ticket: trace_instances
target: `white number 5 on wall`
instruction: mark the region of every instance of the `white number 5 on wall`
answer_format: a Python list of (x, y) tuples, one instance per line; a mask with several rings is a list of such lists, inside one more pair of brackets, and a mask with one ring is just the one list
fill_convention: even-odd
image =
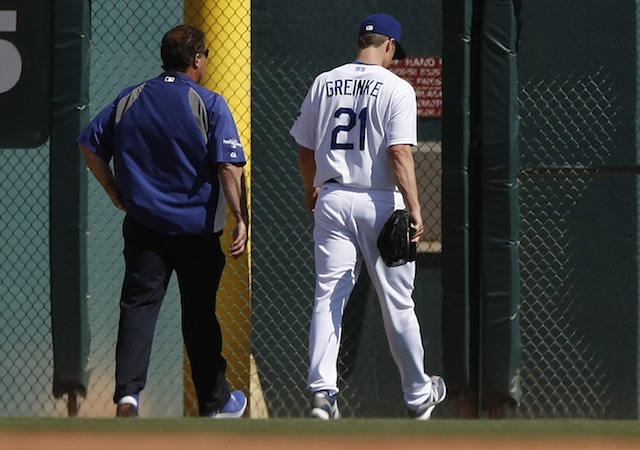
[[(7, 92), (13, 88), (18, 82), (22, 73), (22, 59), (18, 50), (14, 44), (6, 40), (0, 38), (0, 61), (3, 61), (0, 65), (0, 94)], [(4, 33), (17, 31), (17, 11), (0, 11), (0, 37)]]

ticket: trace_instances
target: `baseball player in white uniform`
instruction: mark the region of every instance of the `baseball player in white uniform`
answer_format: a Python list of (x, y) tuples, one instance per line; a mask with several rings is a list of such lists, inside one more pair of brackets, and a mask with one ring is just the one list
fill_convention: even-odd
[(411, 85), (387, 69), (392, 60), (406, 57), (400, 43), (402, 29), (397, 20), (386, 14), (375, 14), (363, 20), (358, 33), (358, 55), (356, 60), (319, 75), (308, 92), (290, 132), (299, 146), (299, 166), (304, 184), (306, 205), (314, 214), (315, 267), (317, 277), (309, 343), (310, 359), (308, 386), (313, 393), (311, 417), (334, 420), (340, 417), (337, 400), (337, 361), (341, 339), (343, 313), (364, 261), (380, 301), (384, 325), (393, 358), (400, 372), (405, 402), (412, 417), (428, 421), (435, 406), (446, 398), (446, 387), (442, 377), (426, 375), (424, 368), (424, 352), (420, 330), (412, 297), (416, 269), (414, 261), (395, 267), (387, 267), (381, 257), (376, 244), (382, 226), (395, 209), (407, 208), (411, 216), (414, 242), (418, 242), (423, 234), (423, 223), (411, 147), (417, 145), (415, 92)]

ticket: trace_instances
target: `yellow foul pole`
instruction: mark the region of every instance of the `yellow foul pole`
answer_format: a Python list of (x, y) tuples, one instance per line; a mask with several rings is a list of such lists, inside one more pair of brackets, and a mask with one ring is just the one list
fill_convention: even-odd
[[(210, 50), (207, 73), (203, 84), (226, 98), (238, 126), (241, 141), (248, 160), (245, 170), (250, 216), (251, 212), (250, 196), (251, 188), (251, 68), (250, 0), (185, 0), (185, 23), (200, 28), (205, 34), (206, 44)], [(251, 233), (246, 255), (236, 260), (228, 259), (218, 292), (217, 311), (223, 334), (223, 353), (228, 362), (227, 377), (231, 388), (243, 390), (248, 396), (252, 395), (251, 388)], [(189, 370), (185, 370), (185, 415), (197, 415), (197, 409)], [(223, 251), (229, 248), (235, 222), (229, 214), (222, 241)]]

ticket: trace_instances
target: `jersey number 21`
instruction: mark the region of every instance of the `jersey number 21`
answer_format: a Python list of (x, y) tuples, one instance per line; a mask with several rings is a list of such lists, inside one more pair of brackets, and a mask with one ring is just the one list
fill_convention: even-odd
[(331, 149), (344, 150), (354, 150), (354, 143), (349, 139), (345, 142), (338, 142), (339, 133), (346, 133), (351, 138), (350, 131), (357, 125), (358, 119), (360, 123), (359, 125), (358, 148), (360, 150), (364, 150), (365, 142), (365, 137), (367, 114), (367, 108), (363, 108), (358, 115), (352, 108), (342, 107), (335, 111), (334, 117), (340, 119), (341, 117), (346, 115), (348, 118), (348, 123), (345, 125), (338, 125), (332, 130)]

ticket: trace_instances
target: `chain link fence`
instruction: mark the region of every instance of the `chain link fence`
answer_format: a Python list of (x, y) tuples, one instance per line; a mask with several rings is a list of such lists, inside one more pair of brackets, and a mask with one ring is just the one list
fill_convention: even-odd
[(46, 148), (26, 150), (0, 150), (0, 259), (0, 375), (0, 415), (37, 416), (44, 408), (50, 413), (61, 413), (65, 408), (57, 408), (52, 400), (50, 382), (53, 375), (51, 346), (49, 292), (48, 249), (48, 153)]
[(626, 418), (636, 417), (637, 307), (637, 144), (636, 79), (637, 55), (635, 2), (624, 2), (613, 12), (597, 2), (576, 1), (561, 5), (551, 1), (535, 2), (524, 1), (522, 12), (522, 25), (518, 55), (520, 88), (521, 140), (520, 202), (521, 206), (521, 324), (523, 348), (523, 398), (518, 411), (522, 417)]
[[(225, 352), (230, 362), (230, 383), (251, 393), (251, 417), (300, 417), (308, 414), (308, 395), (306, 391), (307, 341), (314, 282), (311, 216), (305, 211), (295, 145), (287, 132), (310, 83), (317, 74), (354, 58), (356, 29), (363, 16), (384, 10), (396, 16), (404, 25), (403, 47), (415, 57), (441, 55), (441, 2), (409, 2), (401, 7), (392, 2), (321, 2), (268, 1), (188, 2), (178, 1), (108, 0), (92, 3), (91, 105), (92, 117), (125, 87), (161, 73), (159, 46), (163, 33), (184, 21), (201, 26), (213, 42), (208, 86), (222, 92), (229, 101), (251, 156), (248, 168), (252, 206), (252, 239), (248, 261), (229, 262), (221, 291)], [(637, 132), (635, 110), (627, 111), (621, 102), (635, 91), (635, 58), (623, 67), (597, 63), (581, 64), (580, 55), (573, 56), (571, 72), (538, 70), (541, 40), (554, 20), (554, 2), (524, 2), (519, 53), (522, 173), (520, 177), (523, 364), (523, 399), (517, 414), (527, 418), (632, 416), (638, 412), (615, 410), (615, 404), (623, 389), (635, 389), (635, 361), (630, 376), (634, 383), (615, 389), (615, 371), (629, 368), (609, 363), (606, 355), (617, 351), (602, 323), (616, 330), (615, 321), (624, 316), (624, 337), (631, 336), (639, 318), (612, 300), (624, 298), (627, 305), (636, 301), (635, 274), (637, 203), (635, 160), (626, 166), (619, 152)], [(51, 397), (52, 363), (49, 296), (48, 211), (48, 146), (29, 150), (0, 150), (0, 159), (0, 416), (66, 416), (65, 404)], [(91, 374), (88, 394), (80, 406), (80, 417), (113, 417), (114, 357), (123, 270), (121, 224), (123, 218), (94, 179), (89, 177), (88, 300), (91, 336)], [(388, 350), (375, 297), (366, 282), (360, 282), (345, 316), (345, 340), (340, 363), (343, 411), (346, 417), (404, 416), (399, 379)], [(416, 159), (427, 228), (418, 263), (419, 271), (415, 295), (425, 343), (427, 371), (438, 374), (442, 369), (440, 309), (442, 305), (440, 274), (440, 121), (436, 118), (421, 118)], [(142, 416), (175, 417), (192, 414), (194, 401), (183, 352), (177, 282), (172, 279), (158, 322), (147, 386), (142, 395)], [(251, 42), (240, 32), (251, 2)], [(578, 31), (551, 38), (571, 41), (561, 47), (571, 49)], [(636, 58), (634, 34), (624, 43)], [(243, 53), (250, 45), (251, 64), (243, 64)], [(607, 36), (605, 26), (589, 30)], [(449, 416), (448, 405), (438, 415)], [(635, 350), (636, 340), (624, 344)]]

